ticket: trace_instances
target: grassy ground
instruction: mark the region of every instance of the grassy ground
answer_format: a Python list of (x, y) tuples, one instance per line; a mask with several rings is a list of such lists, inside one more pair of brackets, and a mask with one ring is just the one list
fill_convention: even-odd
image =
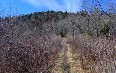
[(85, 70), (87, 71), (85, 72), (86, 71), (82, 69), (82, 66), (80, 60), (80, 56), (79, 58), (80, 55), (76, 53), (73, 53), (72, 50), (71, 46), (66, 42), (68, 42), (67, 38), (62, 38), (62, 46), (63, 46), (61, 51), (59, 52), (58, 57), (55, 61), (55, 65), (53, 69), (53, 73), (86, 73), (90, 73), (89, 70)]

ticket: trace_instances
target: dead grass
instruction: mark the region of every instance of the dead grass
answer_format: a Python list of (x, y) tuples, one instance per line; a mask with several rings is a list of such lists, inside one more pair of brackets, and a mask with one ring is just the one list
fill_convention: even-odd
[(80, 59), (82, 66), (83, 69), (85, 70), (85, 73), (89, 73), (87, 72), (86, 71), (88, 68), (91, 72), (90, 73), (115, 73), (116, 71), (116, 53), (115, 49), (116, 50), (115, 46), (116, 44), (115, 45), (116, 41), (115, 40), (111, 41), (104, 38), (101, 39), (101, 38), (90, 37), (84, 34), (78, 34), (76, 37), (75, 42), (74, 40), (72, 44), (73, 48), (73, 52), (81, 54), (80, 55)]
[(60, 44), (61, 40), (60, 39), (53, 36), (48, 36), (50, 37), (48, 40), (47, 36), (45, 39), (45, 37), (41, 37), (35, 38), (34, 37), (29, 39), (30, 38), (23, 40), (23, 42), (22, 43), (10, 42), (12, 43), (5, 42), (1, 43), (0, 46), (0, 73), (51, 73), (51, 71), (54, 65), (54, 60), (56, 57), (58, 51), (60, 51), (61, 47), (61, 42)]
[[(67, 42), (68, 42), (67, 38), (63, 38), (62, 43), (62, 47), (63, 45), (61, 52), (59, 52), (58, 57), (55, 61), (55, 65), (53, 69), (53, 73), (84, 73), (84, 70), (82, 68), (81, 62), (79, 57), (80, 55), (76, 53), (72, 52), (72, 48), (71, 47)], [(79, 59), (76, 59), (77, 58)]]

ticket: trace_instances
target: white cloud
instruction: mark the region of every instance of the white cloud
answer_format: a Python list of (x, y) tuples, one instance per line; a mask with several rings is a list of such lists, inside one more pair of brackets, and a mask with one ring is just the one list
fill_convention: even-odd
[(64, 7), (66, 7), (67, 11), (74, 12), (78, 11), (80, 9), (81, 5), (81, 0), (64, 0)]
[(64, 11), (75, 12), (79, 10), (81, 6), (81, 0), (61, 0), (61, 2), (60, 4), (59, 2), (60, 0), (21, 0), (23, 1), (30, 4), (31, 5), (37, 7), (43, 6), (49, 9), (50, 10), (60, 11)]

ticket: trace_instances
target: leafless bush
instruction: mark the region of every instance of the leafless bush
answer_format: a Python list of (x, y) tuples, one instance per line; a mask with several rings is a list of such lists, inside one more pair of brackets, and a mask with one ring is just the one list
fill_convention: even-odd
[(116, 41), (114, 40), (115, 41), (108, 40), (104, 38), (102, 39), (100, 38), (90, 37), (86, 35), (78, 35), (78, 36), (75, 41), (74, 43), (73, 41), (73, 51), (75, 51), (75, 52), (80, 54), (80, 60), (82, 64), (82, 68), (86, 71), (86, 70), (90, 70), (91, 72), (92, 73), (104, 73), (102, 72), (107, 73), (115, 73), (116, 69), (116, 53), (115, 48), (116, 50), (116, 44), (115, 46)]
[(49, 36), (53, 39), (43, 39), (43, 37), (38, 37), (38, 39), (36, 38), (32, 38), (25, 40), (21, 43), (9, 43), (5, 42), (0, 44), (0, 51), (1, 49), (0, 54), (0, 73), (51, 73), (52, 68), (54, 64), (53, 59), (54, 61), (55, 56), (57, 53), (57, 51), (59, 51), (61, 47), (60, 40), (56, 38), (53, 37), (53, 36)]

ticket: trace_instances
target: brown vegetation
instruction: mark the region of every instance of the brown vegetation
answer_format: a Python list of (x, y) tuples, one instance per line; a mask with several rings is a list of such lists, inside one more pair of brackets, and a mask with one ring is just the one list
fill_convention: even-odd
[(29, 39), (21, 43), (1, 43), (0, 46), (0, 73), (42, 73), (40, 72), (45, 73), (51, 73), (51, 70), (54, 65), (54, 61), (55, 57), (60, 49), (61, 49), (61, 44), (59, 39), (54, 37), (55, 36), (49, 36), (51, 37), (50, 39), (46, 39), (42, 37), (32, 38), (27, 38)]
[(73, 42), (72, 45), (74, 53), (79, 53), (80, 55), (80, 59), (82, 66), (82, 67), (85, 71), (85, 72), (86, 73), (86, 70), (88, 70), (88, 68), (91, 72), (92, 73), (115, 73), (116, 69), (116, 50), (115, 52), (116, 48), (116, 40), (110, 41), (112, 40), (108, 40), (104, 38), (103, 39), (99, 38), (95, 38), (85, 35), (81, 35), (83, 34), (79, 35), (78, 35), (75, 40), (76, 41), (71, 41)]

